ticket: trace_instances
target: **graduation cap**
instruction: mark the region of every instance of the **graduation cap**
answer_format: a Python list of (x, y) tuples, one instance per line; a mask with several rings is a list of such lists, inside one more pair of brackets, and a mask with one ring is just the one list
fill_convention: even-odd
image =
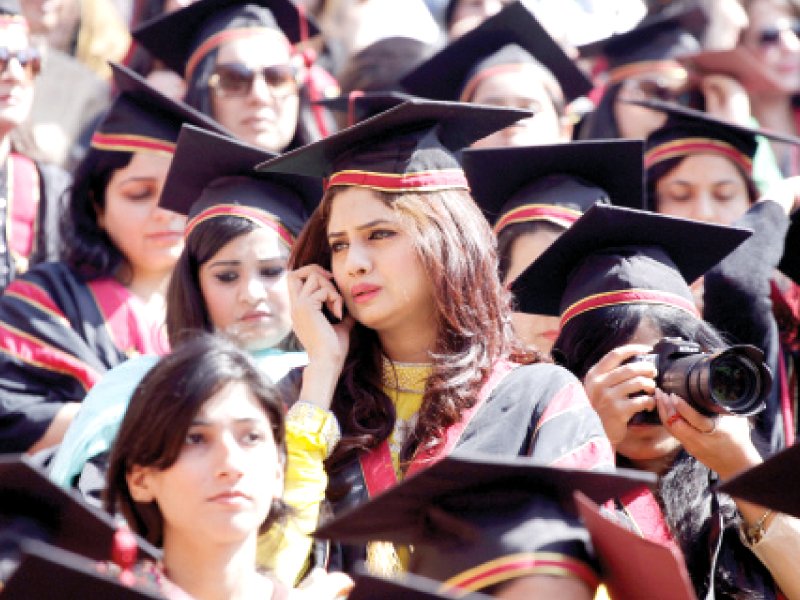
[(651, 212), (598, 204), (587, 211), (514, 281), (512, 287), (520, 312), (548, 315), (560, 315), (562, 328), (571, 318), (593, 309), (622, 304), (659, 304), (672, 306), (699, 317), (688, 285), (720, 261), (752, 234), (750, 230), (700, 222)]
[(790, 225), (786, 235), (784, 251), (782, 258), (778, 266), (779, 270), (788, 276), (796, 283), (800, 283), (800, 213), (795, 211), (790, 220)]
[(488, 75), (524, 65), (540, 63), (550, 71), (559, 83), (568, 102), (587, 93), (593, 88), (590, 81), (550, 36), (526, 7), (518, 1), (510, 4), (476, 28), (451, 43), (402, 79), (401, 83), (406, 90), (414, 94), (440, 100), (453, 100), (469, 101), (479, 81)]
[(410, 100), (419, 99), (408, 94), (393, 91), (385, 92), (353, 91), (348, 94), (344, 94), (334, 98), (320, 100), (314, 103), (324, 106), (332, 111), (347, 114), (347, 123), (348, 127)]
[(374, 92), (399, 91), (401, 87), (399, 82), (402, 77), (433, 54), (433, 47), (429, 44), (413, 37), (391, 36), (375, 41), (354, 54), (336, 75), (343, 92), (359, 91)]
[(794, 478), (800, 466), (800, 444), (796, 444), (773, 455), (760, 464), (747, 470), (724, 483), (719, 486), (718, 490), (739, 498), (800, 518), (800, 487)]
[(291, 246), (306, 220), (321, 199), (322, 189), (319, 179), (304, 176), (270, 173), (258, 173), (252, 169), (254, 165), (277, 156), (234, 139), (185, 124), (179, 136), (175, 154), (162, 191), (160, 205), (164, 208), (190, 217), (185, 232), (186, 238), (199, 223), (218, 216), (235, 215), (273, 229), (287, 245)]
[(593, 140), (543, 146), (511, 148), (470, 149), (463, 152), (462, 161), (474, 198), (498, 233), (509, 225), (522, 222), (547, 221), (567, 228), (585, 211), (598, 201), (637, 208), (644, 208), (644, 191), (643, 142), (639, 140)]
[(162, 595), (139, 587), (134, 588), (124, 584), (117, 578), (110, 574), (102, 572), (97, 563), (80, 556), (40, 542), (28, 541), (23, 544), (23, 559), (7, 582), (0, 587), (2, 600), (29, 600), (35, 598), (58, 598), (62, 600), (82, 600), (88, 598), (113, 598), (117, 600), (150, 600), (163, 599)]
[(699, 52), (701, 48), (699, 40), (703, 34), (708, 21), (707, 13), (699, 6), (684, 7), (678, 6), (678, 10), (665, 10), (646, 17), (631, 30), (577, 48), (583, 58), (603, 56), (607, 61), (609, 69), (609, 83), (616, 83), (643, 73), (673, 73), (685, 78), (688, 72), (674, 59)]
[(668, 118), (665, 124), (648, 137), (645, 158), (645, 165), (648, 169), (665, 160), (695, 153), (709, 153), (722, 155), (737, 164), (748, 177), (752, 177), (752, 161), (758, 145), (757, 137), (762, 136), (778, 142), (800, 145), (800, 138), (772, 131), (740, 125), (710, 116), (708, 113), (657, 100), (626, 101), (625, 102), (666, 113)]
[(317, 35), (320, 31), (312, 19), (291, 0), (199, 0), (179, 10), (162, 15), (142, 24), (132, 32), (133, 37), (151, 53), (162, 61), (170, 68), (188, 80), (196, 67), (208, 54), (222, 43), (238, 37), (246, 37), (265, 30), (271, 30), (280, 34), (293, 44)]
[(586, 548), (586, 532), (577, 524), (572, 492), (577, 488), (599, 502), (654, 483), (655, 476), (639, 471), (619, 471), (611, 473), (561, 469), (540, 465), (521, 457), (504, 458), (493, 456), (460, 453), (452, 455), (367, 502), (337, 517), (317, 530), (315, 536), (353, 543), (362, 543), (375, 540), (414, 545), (409, 571), (445, 583), (445, 588), (474, 591), (526, 574), (550, 570), (567, 571), (596, 586), (596, 580)]
[(646, 598), (650, 600), (695, 600), (695, 594), (683, 558), (676, 549), (648, 540), (603, 516), (599, 507), (581, 492), (575, 492), (575, 501), (582, 520), (588, 530), (602, 570), (602, 579), (613, 599)]
[[(457, 597), (439, 591), (442, 583), (408, 573), (404, 573), (399, 579), (387, 579), (370, 575), (362, 569), (357, 568), (353, 577), (355, 585), (347, 597), (350, 600), (374, 600), (378, 597), (382, 600), (444, 600)], [(478, 593), (458, 594), (458, 599), (475, 600), (487, 599), (491, 597)]]
[(225, 134), (226, 130), (209, 117), (181, 102), (170, 99), (153, 88), (140, 76), (126, 67), (111, 63), (115, 83), (120, 93), (106, 113), (103, 119), (96, 129), (91, 139), (91, 147), (100, 150), (130, 152), (152, 152), (172, 154), (182, 123), (189, 123)]
[[(0, 535), (7, 539), (34, 538), (95, 560), (106, 560), (111, 557), (117, 526), (111, 516), (87, 504), (75, 493), (57, 486), (24, 455), (2, 455), (0, 459)], [(141, 540), (137, 540), (141, 549), (152, 557), (157, 556), (157, 551)]]
[(260, 171), (290, 173), (328, 178), (328, 186), (342, 185), (362, 187), (390, 192), (429, 191), (448, 189), (468, 189), (468, 183), (454, 153), (475, 141), (531, 115), (529, 111), (457, 103), (422, 100), (411, 100), (324, 139), (287, 153), (257, 166)]
[[(0, 0), (0, 16), (4, 17), (7, 16), (22, 16), (21, 6), (19, 0)], [(21, 23), (25, 23), (25, 19), (21, 19)]]

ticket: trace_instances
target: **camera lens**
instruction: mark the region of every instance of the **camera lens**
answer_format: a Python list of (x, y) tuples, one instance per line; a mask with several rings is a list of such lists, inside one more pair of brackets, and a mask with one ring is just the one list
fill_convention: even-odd
[(710, 369), (710, 381), (711, 395), (716, 402), (731, 412), (738, 413), (749, 412), (751, 405), (759, 401), (760, 377), (758, 368), (748, 358), (741, 355), (724, 353), (711, 361)]

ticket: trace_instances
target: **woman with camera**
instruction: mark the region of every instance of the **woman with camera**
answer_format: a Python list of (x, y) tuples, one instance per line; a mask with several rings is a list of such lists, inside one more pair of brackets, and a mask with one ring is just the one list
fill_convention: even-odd
[[(711, 378), (712, 411), (670, 391), (672, 382), (660, 379), (676, 351), (663, 352), (658, 365), (648, 356), (663, 337), (695, 343), (699, 352), (714, 353), (726, 347), (720, 335), (698, 315), (688, 284), (738, 246), (748, 236), (748, 231), (606, 206), (594, 206), (560, 238), (516, 281), (515, 288), (522, 311), (561, 315), (561, 332), (554, 344), (554, 356), (583, 381), (587, 394), (602, 420), (617, 457), (617, 464), (657, 473), (660, 477), (655, 497), (647, 493), (618, 499), (618, 512), (646, 537), (682, 549), (698, 597), (745, 597), (774, 598), (780, 589), (787, 598), (800, 598), (798, 571), (785, 557), (797, 555), (800, 533), (797, 520), (714, 492), (715, 483), (761, 462), (746, 418), (729, 413), (717, 379)], [(766, 391), (766, 383), (757, 384), (754, 377), (750, 395), (740, 390), (743, 415), (758, 408)]]

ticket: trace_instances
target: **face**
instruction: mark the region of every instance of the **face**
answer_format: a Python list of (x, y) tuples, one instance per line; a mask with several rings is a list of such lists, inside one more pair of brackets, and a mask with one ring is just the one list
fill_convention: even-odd
[[(658, 462), (671, 456), (680, 449), (680, 442), (675, 438), (660, 424), (641, 423), (643, 424), (628, 424), (626, 435), (617, 447), (617, 452), (632, 461), (635, 465), (639, 464), (644, 465), (654, 462)], [(631, 340), (627, 343), (634, 344), (643, 344), (652, 346), (663, 337), (660, 330), (645, 321), (640, 324)]]
[(472, 103), (530, 110), (536, 113), (533, 117), (522, 120), (473, 144), (474, 148), (509, 147), (550, 144), (571, 140), (572, 128), (565, 119), (560, 118), (553, 103), (542, 81), (536, 77), (536, 72), (533, 68), (520, 71), (501, 73), (487, 77), (478, 85), (471, 100)]
[(200, 287), (211, 322), (216, 330), (227, 333), (239, 346), (252, 350), (273, 347), (286, 337), (291, 331), (292, 325), (286, 278), (288, 250), (277, 234), (266, 228), (258, 228), (230, 241), (199, 269)]
[(158, 201), (172, 157), (151, 153), (135, 153), (127, 166), (115, 171), (106, 188), (105, 205), (102, 209), (98, 208), (98, 225), (107, 232), (112, 241), (124, 256), (135, 278), (148, 275), (166, 275), (171, 271), (183, 248), (183, 231), (186, 221), (185, 217), (158, 207)]
[(456, 6), (452, 14), (451, 24), (448, 32), (451, 39), (457, 38), (478, 26), (487, 19), (500, 11), (505, 5), (510, 4), (512, 0), (455, 0)]
[(14, 25), (0, 29), (0, 46), (16, 57), (10, 59), (0, 74), (0, 133), (4, 135), (26, 120), (30, 112), (33, 101), (33, 88), (35, 75), (32, 62), (28, 62), (27, 67), (21, 63), (27, 61), (33, 51), (29, 44), (29, 38), (23, 27)]
[[(509, 285), (559, 237), (560, 233), (545, 228), (538, 231), (522, 234), (513, 241), (510, 251), (510, 262), (504, 285)], [(559, 317), (514, 312), (512, 318), (515, 333), (527, 345), (536, 347), (543, 353), (549, 354), (559, 331)]]
[(22, 12), (26, 19), (32, 32), (37, 33), (41, 33), (49, 31), (55, 28), (60, 24), (64, 14), (71, 12), (73, 6), (77, 0), (24, 0), (20, 2)]
[(156, 502), (163, 518), (165, 548), (177, 539), (192, 545), (199, 543), (238, 543), (255, 536), (268, 515), (272, 500), (281, 496), (283, 488), (283, 469), (272, 433), (269, 418), (245, 384), (232, 381), (207, 400), (195, 417), (186, 435), (183, 447), (175, 463), (167, 469), (159, 470), (154, 467), (134, 466), (126, 477), (133, 498), (140, 503)]
[(685, 77), (659, 77), (655, 79), (649, 78), (628, 79), (622, 82), (621, 87), (614, 102), (613, 111), (620, 137), (627, 139), (646, 139), (649, 134), (663, 126), (666, 121), (666, 117), (664, 113), (624, 102), (631, 100), (646, 100), (653, 99), (669, 101), (676, 101), (685, 89), (686, 83)]
[(724, 225), (730, 225), (744, 214), (751, 207), (745, 180), (732, 162), (722, 156), (707, 154), (698, 154), (687, 157), (675, 168), (660, 179), (656, 185), (656, 208), (659, 213)]
[(424, 331), (435, 331), (436, 323), (433, 287), (414, 246), (412, 236), (393, 209), (387, 206), (374, 192), (364, 188), (348, 187), (334, 196), (327, 230), (334, 280), (343, 296), (347, 311), (360, 323), (381, 333)]
[(755, 54), (767, 75), (787, 93), (797, 92), (800, 88), (800, 17), (785, 4), (774, 0), (754, 0), (750, 6), (749, 18), (751, 23), (743, 36), (742, 43)]
[[(275, 86), (268, 84), (265, 77), (257, 74), (250, 89), (242, 94), (229, 94), (220, 88), (210, 89), (212, 110), (214, 118), (241, 140), (272, 152), (282, 152), (289, 144), (294, 136), (297, 125), (299, 112), (299, 97), (296, 83), (290, 83), (286, 86)], [(226, 65), (243, 66), (258, 73), (262, 68), (275, 66), (290, 67), (289, 49), (284, 38), (272, 32), (267, 32), (262, 35), (228, 42), (220, 46), (217, 58), (217, 68), (225, 69)]]

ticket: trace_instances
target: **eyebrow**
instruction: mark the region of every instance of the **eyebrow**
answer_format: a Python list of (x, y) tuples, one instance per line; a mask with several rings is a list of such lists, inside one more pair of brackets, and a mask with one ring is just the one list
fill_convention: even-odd
[(133, 176), (123, 179), (119, 183), (119, 185), (122, 185), (135, 182), (150, 182), (154, 181), (157, 177), (150, 175), (144, 176)]
[[(385, 219), (377, 219), (358, 226), (354, 229), (360, 231), (374, 227), (379, 225), (386, 224), (396, 225), (396, 223), (392, 221)], [(328, 232), (328, 238), (345, 236), (345, 232)]]
[[(208, 427), (212, 426), (216, 423), (214, 422), (203, 419), (194, 419), (189, 426), (195, 426)], [(261, 423), (262, 419), (254, 417), (242, 417), (233, 420), (234, 423)], [(265, 416), (263, 420), (265, 422), (269, 422), (269, 419)]]

